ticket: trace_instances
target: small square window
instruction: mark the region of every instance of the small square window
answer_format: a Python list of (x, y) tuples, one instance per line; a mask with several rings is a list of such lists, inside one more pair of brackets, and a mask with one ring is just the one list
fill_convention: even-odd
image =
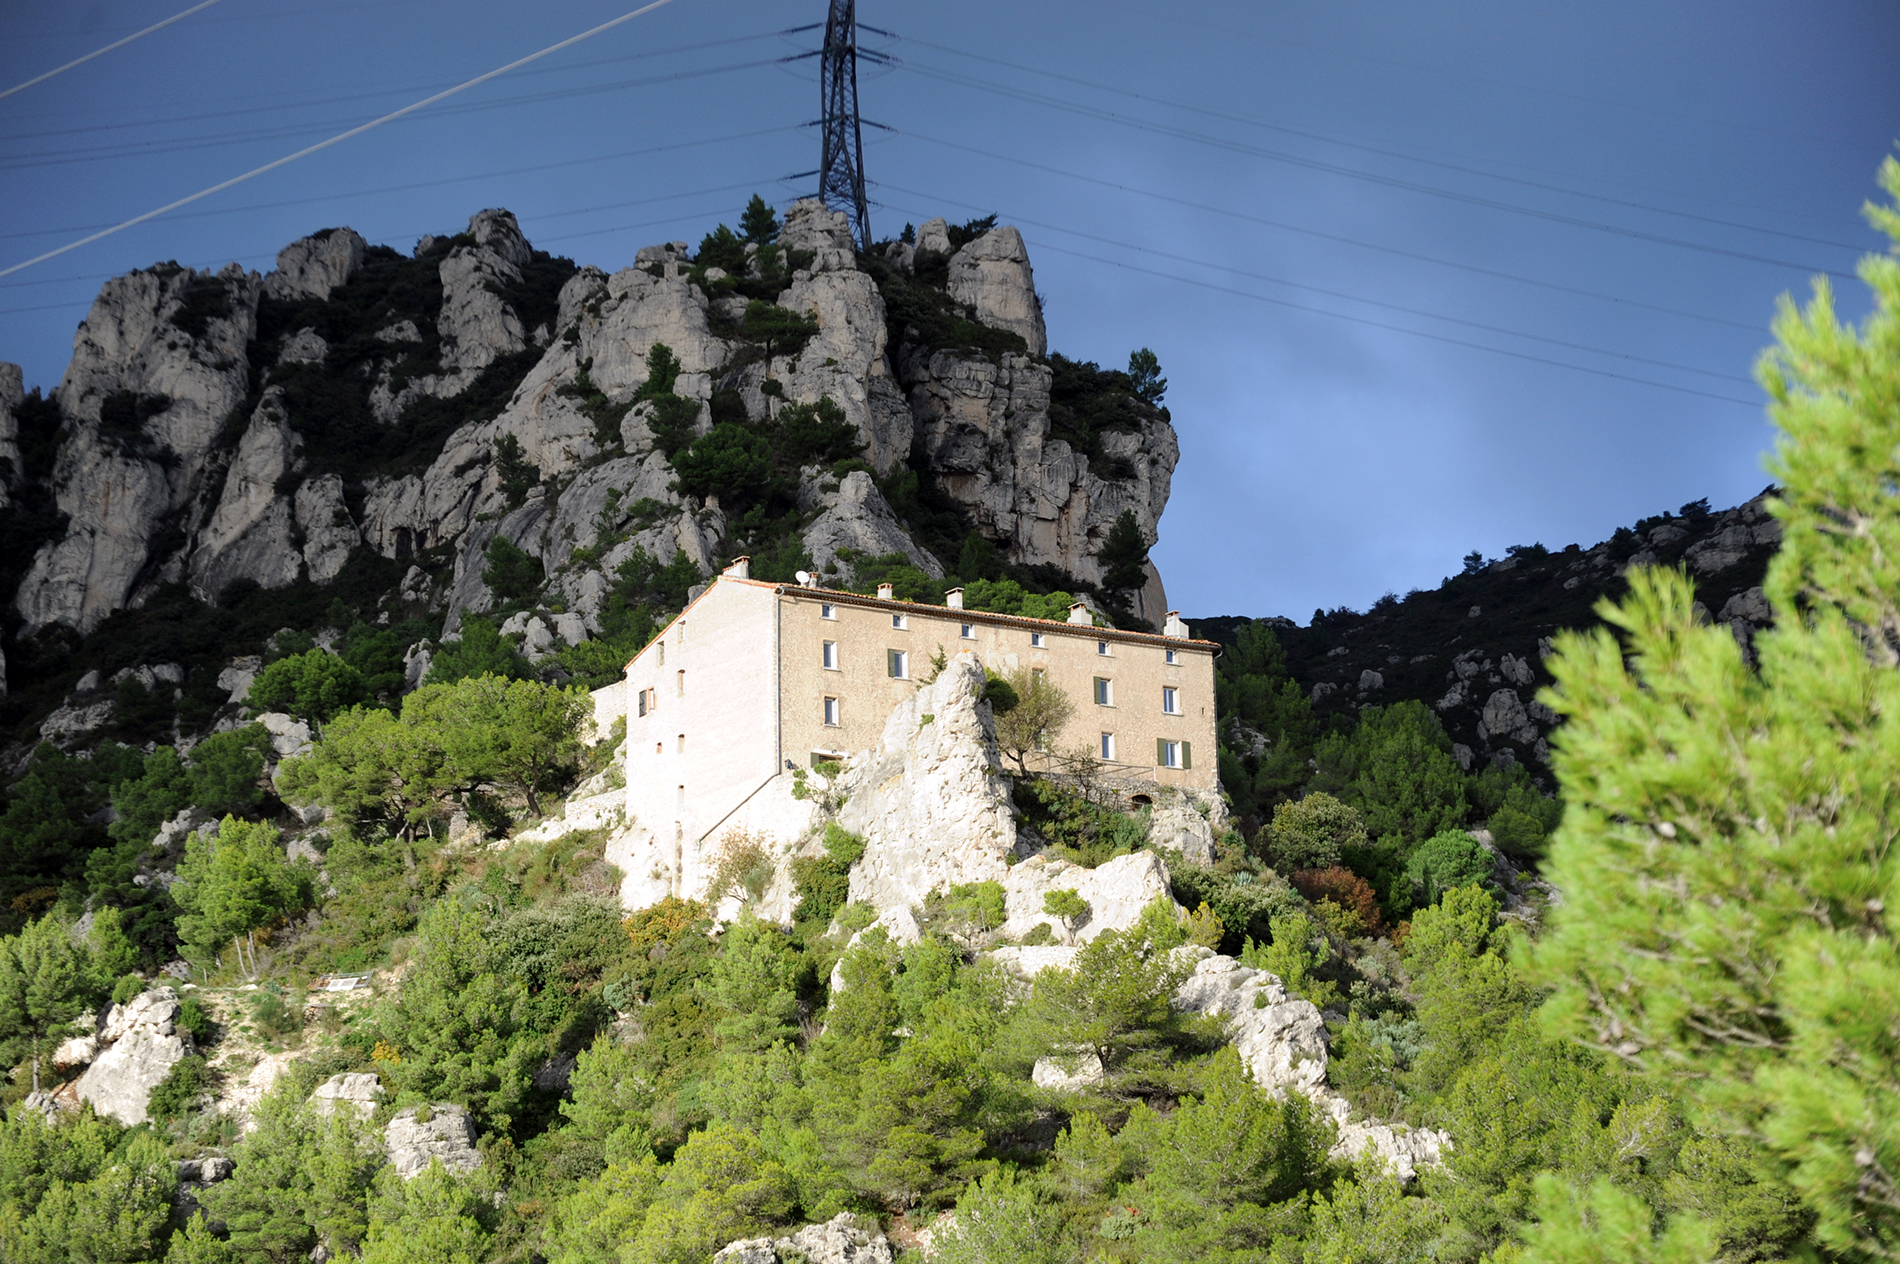
[(1030, 638), (1030, 643), (1032, 647), (1041, 647), (1045, 645), (1044, 634), (1038, 632), (1032, 632)]
[(1162, 708), (1164, 713), (1172, 715), (1180, 715), (1178, 689), (1174, 687), (1162, 687)]
[(1097, 677), (1093, 682), (1094, 701), (1098, 706), (1113, 706), (1113, 700), (1112, 683), (1109, 679)]
[(893, 628), (901, 630), (907, 629), (907, 616), (903, 614), (892, 614), (891, 619)]
[(1163, 739), (1158, 741), (1158, 763), (1161, 767), (1170, 768), (1180, 768), (1180, 743)]
[(823, 702), (823, 708), (824, 724), (828, 726), (836, 726), (840, 725), (839, 712), (839, 699), (835, 697), (824, 697)]
[(825, 669), (838, 670), (838, 647), (836, 642), (830, 641), (824, 641), (822, 649), (822, 665)]
[(1106, 761), (1111, 761), (1115, 759), (1115, 738), (1112, 733), (1104, 732), (1100, 734), (1100, 758)]
[(835, 605), (828, 603), (821, 603), (821, 618), (828, 620), (835, 620), (837, 617)]
[(1031, 668), (1032, 685), (1039, 685), (1043, 680), (1045, 676), (1045, 668)]
[(1171, 665), (1179, 663), (1178, 651), (1172, 648), (1165, 649), (1165, 662)]
[(892, 649), (887, 651), (887, 673), (891, 678), (908, 679), (908, 652)]
[(676, 753), (683, 755), (685, 751), (686, 738), (686, 734), (679, 734), (677, 737)]
[(1098, 640), (1097, 649), (1098, 655), (1107, 656), (1110, 654), (1110, 643), (1105, 640)]
[(964, 623), (960, 625), (960, 637), (963, 639), (975, 639), (974, 629), (974, 625), (969, 623)]

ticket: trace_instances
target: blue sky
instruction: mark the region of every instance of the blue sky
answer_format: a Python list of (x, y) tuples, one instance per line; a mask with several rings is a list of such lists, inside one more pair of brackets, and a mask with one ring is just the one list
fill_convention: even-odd
[[(1706, 496), (1720, 507), (1758, 492), (1769, 433), (1750, 374), (1778, 297), (1831, 270), (1850, 313), (1865, 308), (1853, 262), (1882, 243), (1857, 214), (1900, 131), (1900, 7), (1868, 0), (1819, 5), (1669, 0), (1571, 5), (1378, 3), (896, 3), (862, 0), (861, 20), (895, 35), (865, 37), (894, 62), (860, 72), (875, 231), (893, 236), (906, 221), (997, 213), (1028, 239), (1055, 350), (1119, 367), (1138, 345), (1159, 353), (1183, 453), (1156, 556), (1175, 603), (1191, 613), (1308, 614), (1437, 583), (1469, 549), (1595, 541), (1623, 523)], [(56, 385), (78, 320), (103, 277), (160, 260), (265, 268), (289, 239), (338, 223), (404, 249), (490, 205), (512, 209), (535, 245), (613, 270), (651, 241), (698, 238), (757, 191), (782, 204), (808, 191), (818, 156), (816, 62), (784, 59), (817, 46), (822, 4), (676, 0), (665, 8), (472, 92), (162, 218), (0, 280), (0, 357), (24, 364), (28, 385)], [(621, 5), (572, 0), (525, 5), (439, 0), (222, 0), (214, 7), (0, 103), (0, 268), (195, 191), (617, 16)], [(0, 10), (7, 87), (186, 8), (188, 0), (15, 0)]]

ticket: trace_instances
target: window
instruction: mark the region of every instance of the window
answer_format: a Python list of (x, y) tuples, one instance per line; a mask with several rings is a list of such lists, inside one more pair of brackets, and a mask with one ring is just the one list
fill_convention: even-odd
[(1031, 647), (1043, 647), (1045, 643), (1043, 634), (1039, 632), (1032, 632), (1030, 638)]
[(677, 738), (676, 753), (683, 755), (685, 751), (686, 738), (686, 734), (679, 734)]
[(1191, 743), (1183, 741), (1172, 741), (1165, 739), (1157, 739), (1157, 763), (1160, 767), (1186, 770), (1191, 769)]
[(677, 691), (677, 696), (684, 697), (684, 686), (685, 672), (682, 670), (678, 670), (676, 679)]
[(685, 787), (682, 785), (677, 786), (676, 801), (676, 809), (683, 812), (686, 802)]
[(828, 620), (835, 620), (837, 617), (835, 605), (828, 603), (821, 603), (821, 618)]
[(1093, 691), (1095, 704), (1102, 706), (1113, 706), (1112, 682), (1108, 679), (1098, 677), (1093, 679)]
[(824, 697), (823, 702), (823, 723), (828, 726), (836, 726), (840, 725), (839, 710), (839, 699), (835, 697)]
[(1165, 662), (1170, 665), (1178, 664), (1178, 652), (1173, 648), (1167, 648), (1165, 651)]
[(887, 674), (893, 678), (904, 679), (908, 678), (908, 652), (892, 649), (887, 651)]
[(649, 699), (647, 690), (643, 689), (638, 693), (637, 706), (637, 712), (639, 717), (643, 717), (647, 715), (649, 708)]
[(1031, 673), (1032, 685), (1040, 684), (1045, 676), (1045, 669), (1038, 667), (1031, 669)]
[(837, 643), (832, 641), (824, 641), (822, 652), (822, 665), (824, 669), (838, 670), (838, 651)]
[(1100, 736), (1100, 758), (1106, 761), (1113, 761), (1115, 757), (1115, 739), (1113, 733), (1103, 732)]
[(656, 644), (657, 662), (657, 666), (664, 666), (665, 662), (665, 644), (663, 640)]
[(1174, 687), (1162, 687), (1162, 709), (1165, 714), (1176, 715), (1181, 714), (1179, 704), (1178, 689)]
[(663, 754), (663, 743), (657, 741), (655, 750), (656, 756)]
[(1101, 656), (1106, 656), (1110, 655), (1110, 643), (1105, 640), (1098, 640), (1097, 647), (1097, 653)]
[(907, 629), (907, 616), (899, 613), (894, 613), (891, 617), (891, 624), (894, 629), (903, 630)]
[(960, 625), (960, 637), (963, 639), (975, 639), (974, 629), (974, 625), (969, 623), (964, 623)]

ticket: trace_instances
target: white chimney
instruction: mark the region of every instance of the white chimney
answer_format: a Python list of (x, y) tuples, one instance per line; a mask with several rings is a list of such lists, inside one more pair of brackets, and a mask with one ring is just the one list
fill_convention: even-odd
[(880, 583), (877, 587), (877, 597), (881, 600), (889, 601), (894, 599), (894, 589), (892, 584), (888, 583)]
[(1168, 637), (1182, 639), (1189, 639), (1191, 634), (1187, 624), (1182, 620), (1178, 611), (1169, 611), (1164, 626), (1163, 635)]
[(750, 556), (741, 556), (734, 559), (722, 572), (722, 576), (740, 579), (750, 579)]
[(1067, 622), (1074, 625), (1093, 626), (1093, 618), (1086, 603), (1076, 602), (1070, 606)]
[(945, 591), (945, 603), (948, 609), (960, 610), (964, 608), (963, 594), (964, 590), (960, 587), (954, 587)]

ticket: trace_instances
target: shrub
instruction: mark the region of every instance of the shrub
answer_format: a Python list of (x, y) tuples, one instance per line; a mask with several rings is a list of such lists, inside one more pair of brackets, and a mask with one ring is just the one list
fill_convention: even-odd
[(1268, 855), (1275, 867), (1287, 873), (1336, 867), (1347, 850), (1364, 847), (1367, 841), (1366, 829), (1357, 811), (1327, 793), (1316, 791), (1297, 801), (1279, 804), (1266, 831)]
[(306, 720), (321, 722), (368, 698), (363, 676), (342, 659), (318, 648), (283, 659), (266, 666), (255, 678), (246, 699), (253, 712), (285, 712)]
[(1299, 871), (1291, 875), (1291, 882), (1308, 901), (1317, 905), (1322, 900), (1330, 900), (1339, 907), (1356, 915), (1363, 923), (1369, 933), (1381, 933), (1383, 924), (1377, 894), (1371, 885), (1347, 868), (1332, 866), (1323, 869)]
[(151, 1090), (147, 1106), (148, 1114), (158, 1120), (168, 1122), (180, 1118), (199, 1104), (211, 1085), (211, 1078), (205, 1059), (197, 1055), (187, 1055), (174, 1065), (167, 1077)]
[(1405, 878), (1414, 905), (1421, 907), (1436, 904), (1445, 892), (1453, 888), (1490, 885), (1495, 865), (1490, 853), (1469, 834), (1461, 830), (1450, 830), (1439, 833), (1419, 846), (1406, 863)]

